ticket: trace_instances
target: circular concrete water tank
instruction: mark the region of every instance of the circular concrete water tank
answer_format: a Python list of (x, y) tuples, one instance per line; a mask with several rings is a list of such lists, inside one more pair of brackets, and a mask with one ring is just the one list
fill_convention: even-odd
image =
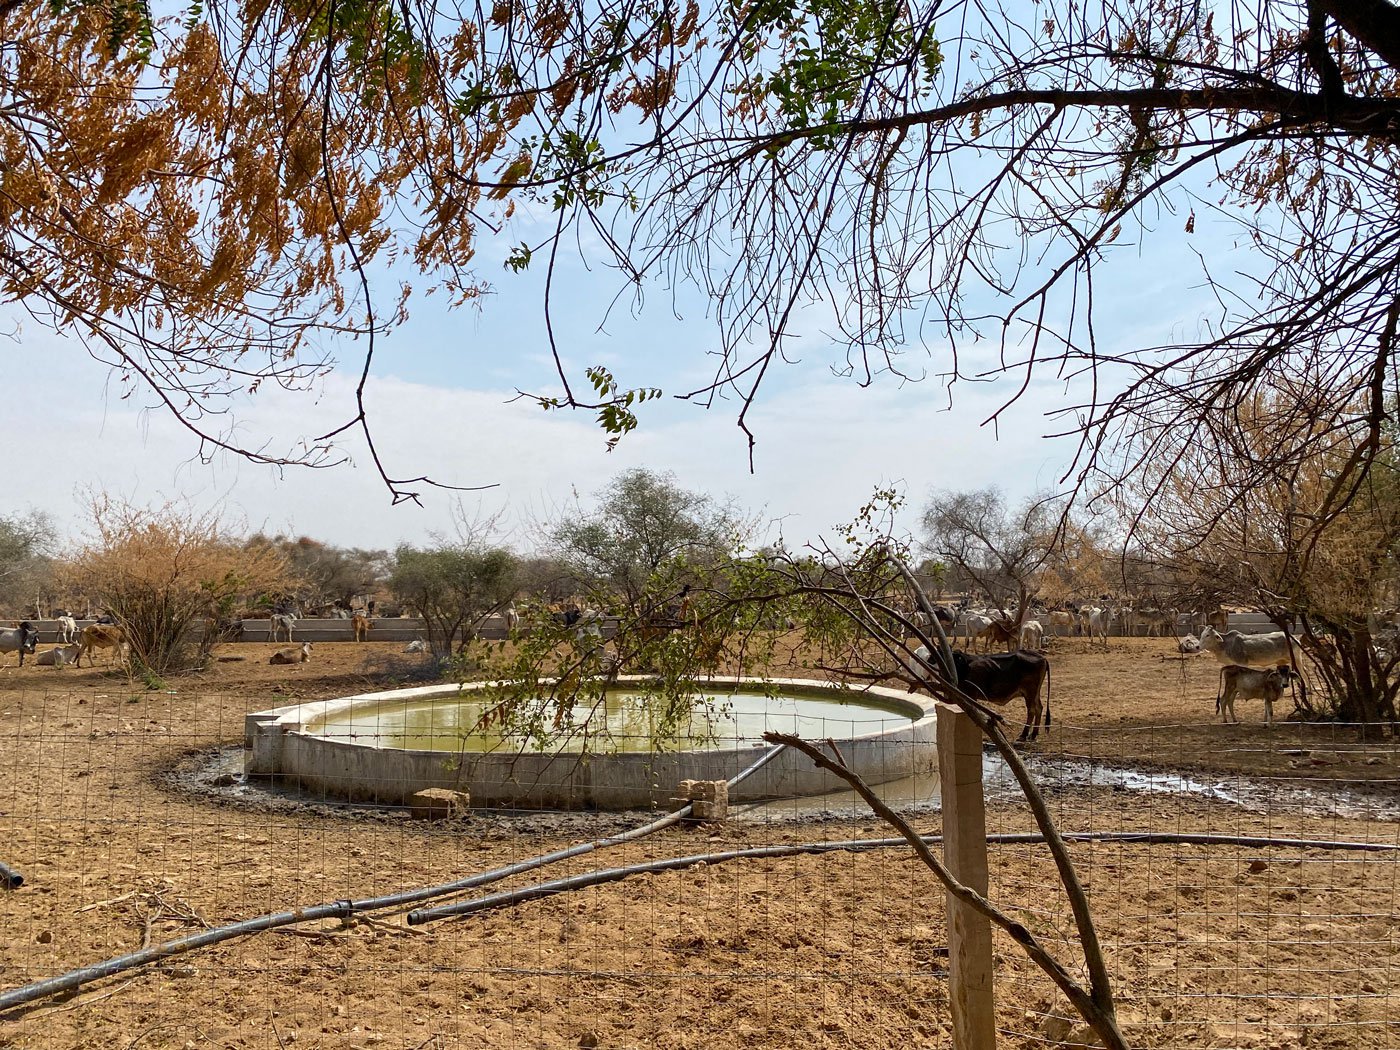
[[(533, 750), (528, 743), (503, 741), (486, 750), (465, 739), (459, 748), (385, 746), (394, 737), (379, 730), (379, 722), (391, 722), (404, 705), (469, 703), (489, 682), (388, 691), (291, 705), (249, 715), (245, 724), (245, 773), (268, 777), (341, 798), (399, 804), (426, 787), (469, 791), (473, 805), (614, 809), (668, 807), (681, 780), (728, 780), (753, 763), (768, 747), (752, 732), (682, 750)], [(809, 698), (850, 707), (851, 720), (824, 715), (816, 731), (796, 725), (801, 734), (835, 743), (846, 763), (872, 785), (933, 773), (937, 767), (934, 702), (901, 690), (873, 687), (857, 691), (819, 680), (746, 680), (706, 679), (706, 692), (725, 692), (751, 700), (776, 690), (784, 698)], [(799, 754), (787, 752), (736, 787), (729, 797), (734, 802), (824, 794), (846, 786)], [(622, 676), (618, 687), (637, 686), (648, 680), (639, 676)], [(366, 726), (374, 731), (329, 732), (325, 727)]]

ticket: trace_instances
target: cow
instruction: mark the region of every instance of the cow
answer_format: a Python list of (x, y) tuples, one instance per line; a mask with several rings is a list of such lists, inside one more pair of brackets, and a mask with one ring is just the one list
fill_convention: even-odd
[(286, 640), (289, 644), (294, 640), (292, 634), (296, 618), (291, 613), (279, 613), (270, 615), (270, 640), (274, 642), (279, 640), (278, 636), (281, 631), (286, 631)]
[(1224, 608), (1217, 608), (1206, 613), (1204, 618), (1207, 625), (1219, 633), (1223, 634), (1229, 629), (1228, 624), (1229, 614)]
[(0, 630), (0, 654), (6, 654), (12, 652), (19, 652), (19, 667), (23, 666), (26, 653), (34, 653), (37, 645), (38, 637), (38, 632), (28, 620), (20, 622), (16, 628)]
[(987, 638), (987, 647), (990, 648), (992, 632), (998, 621), (989, 614), (976, 612), (967, 612), (963, 620), (963, 627), (968, 646), (975, 651), (979, 640)]
[(350, 618), (355, 642), (363, 642), (367, 641), (368, 633), (372, 627), (372, 622), (368, 617), (356, 611)]
[(1105, 649), (1108, 647), (1107, 638), (1110, 616), (1110, 610), (1094, 606), (1085, 606), (1080, 609), (1080, 619), (1085, 632), (1090, 638), (1091, 642), (1096, 635), (1102, 639)]
[(1222, 634), (1208, 625), (1201, 632), (1200, 641), (1202, 649), (1210, 653), (1223, 665), (1233, 665), (1264, 668), (1275, 667), (1289, 667), (1296, 671), (1295, 647), (1286, 632), (1281, 631), (1252, 635), (1245, 635), (1235, 629)]
[[(1004, 654), (969, 654), (961, 650), (952, 650), (952, 656), (960, 690), (977, 701), (1002, 705), (1019, 696), (1025, 700), (1027, 710), (1026, 723), (1017, 741), (1035, 740), (1039, 732), (1042, 709), (1047, 734), (1051, 725), (1049, 660), (1041, 653), (1022, 650)], [(927, 682), (930, 668), (941, 668), (941, 662), (934, 661), (928, 647), (920, 645), (914, 654), (916, 662), (910, 665), (917, 678)], [(1040, 695), (1043, 682), (1045, 694), (1043, 708)]]
[(1067, 610), (1060, 610), (1047, 613), (1052, 635), (1059, 636), (1065, 633), (1073, 634), (1075, 630), (1076, 614)]
[(1028, 620), (1022, 625), (1020, 633), (1020, 649), (1037, 650), (1043, 646), (1044, 632), (1042, 624), (1037, 620)]
[(1147, 637), (1165, 636), (1169, 633), (1174, 636), (1179, 615), (1178, 610), (1171, 608), (1165, 609), (1149, 608), (1139, 610), (1139, 621), (1147, 625)]
[(76, 663), (80, 667), (82, 655), (88, 655), (90, 667), (96, 662), (93, 650), (111, 648), (116, 650), (115, 656), (120, 657), (122, 648), (126, 641), (124, 629), (119, 625), (94, 623), (84, 627), (79, 636), (80, 651)]
[(1292, 673), (1287, 667), (1273, 667), (1266, 670), (1255, 669), (1234, 665), (1226, 665), (1221, 667), (1216, 709), (1225, 723), (1237, 722), (1234, 707), (1236, 699), (1262, 699), (1264, 703), (1266, 724), (1272, 724), (1274, 703), (1280, 700)]
[(78, 630), (75, 619), (71, 616), (65, 614), (57, 617), (59, 641), (65, 644), (71, 643), (75, 640)]
[(297, 664), (309, 662), (311, 658), (312, 643), (308, 641), (294, 647), (279, 649), (271, 655), (268, 662), (272, 665), (278, 665)]
[(80, 643), (75, 642), (69, 644), (56, 647), (37, 655), (35, 662), (37, 666), (52, 666), (60, 669), (70, 663), (75, 663), (82, 650)]

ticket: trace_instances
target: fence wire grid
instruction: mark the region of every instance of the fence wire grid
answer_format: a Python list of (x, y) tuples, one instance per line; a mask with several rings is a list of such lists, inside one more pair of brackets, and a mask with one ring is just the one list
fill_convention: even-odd
[[(945, 897), (935, 877), (907, 848), (837, 849), (703, 862), (414, 926), (405, 919), (415, 909), (668, 858), (893, 836), (851, 793), (734, 803), (724, 822), (684, 823), (435, 900), (292, 923), (169, 957), (0, 1012), (0, 1047), (239, 1048), (687, 1048), (952, 1046)], [(1223, 726), (1206, 716), (1143, 727), (1083, 719), (1065, 702), (1048, 737), (1025, 751), (1061, 830), (1110, 836), (1070, 845), (1103, 940), (1124, 1033), (1135, 1048), (1400, 1048), (1397, 751), (1395, 741), (1336, 725)], [(414, 820), (406, 805), (358, 804), (277, 776), (243, 777), (245, 716), (290, 698), (136, 690), (110, 679), (96, 687), (0, 692), (0, 858), (25, 880), (0, 896), (0, 994), (161, 943), (262, 915), (440, 885), (637, 827), (663, 812), (542, 811), (481, 805), (445, 820)], [(991, 899), (1033, 930), (1083, 980), (1085, 972), (1068, 905), (1044, 846), (998, 839), (1035, 830), (1028, 807), (992, 754), (985, 758)], [(1007, 935), (994, 937), (998, 1044), (1015, 1048), (1096, 1045), (1068, 1002)], [(942, 832), (936, 770), (882, 785), (881, 793), (927, 835)], [(803, 732), (838, 742), (867, 728), (832, 718)], [(724, 741), (738, 767), (759, 753), (750, 740)], [(892, 770), (909, 746), (889, 744)]]

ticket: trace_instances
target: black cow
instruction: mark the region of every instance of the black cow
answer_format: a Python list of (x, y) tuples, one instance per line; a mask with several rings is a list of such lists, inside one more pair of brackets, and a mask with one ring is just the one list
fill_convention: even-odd
[[(969, 654), (960, 650), (953, 650), (952, 655), (960, 689), (975, 700), (1000, 705), (1018, 697), (1024, 698), (1027, 709), (1026, 723), (1018, 741), (1035, 740), (1039, 732), (1042, 709), (1041, 694), (1042, 682), (1045, 688), (1044, 723), (1048, 733), (1051, 723), (1049, 662), (1043, 654), (1029, 650), (1018, 650), (1003, 654)], [(914, 655), (930, 667), (941, 668), (940, 662), (933, 659), (928, 649), (921, 645)], [(925, 668), (914, 668), (920, 678), (928, 677)]]

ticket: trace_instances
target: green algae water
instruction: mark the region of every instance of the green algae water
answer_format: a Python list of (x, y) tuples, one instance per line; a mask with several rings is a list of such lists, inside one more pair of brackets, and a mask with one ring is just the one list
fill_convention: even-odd
[(756, 692), (702, 694), (678, 717), (666, 719), (654, 698), (636, 691), (612, 690), (592, 704), (579, 704), (572, 713), (573, 728), (549, 732), (542, 744), (525, 732), (513, 732), (485, 722), (496, 700), (475, 698), (470, 694), (397, 703), (365, 703), (307, 724), (302, 732), (327, 739), (383, 748), (483, 753), (501, 750), (536, 750), (601, 754), (632, 751), (729, 749), (761, 743), (763, 731), (794, 733), (809, 738), (847, 738), (909, 725), (910, 716), (864, 702), (799, 694), (768, 696)]

